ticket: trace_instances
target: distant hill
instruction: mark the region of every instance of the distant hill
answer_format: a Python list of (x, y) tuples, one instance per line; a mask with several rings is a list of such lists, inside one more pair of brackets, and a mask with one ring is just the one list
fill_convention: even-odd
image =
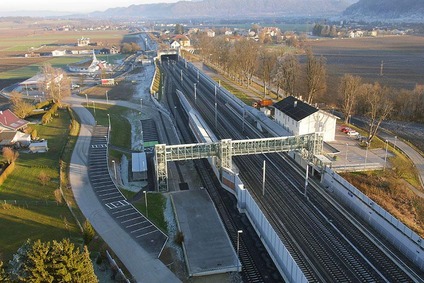
[(91, 14), (92, 17), (133, 18), (149, 19), (172, 18), (205, 18), (250, 17), (279, 16), (307, 16), (311, 15), (316, 16), (333, 15), (338, 14), (345, 10), (348, 6), (359, 0), (204, 0), (202, 1), (182, 1), (175, 3), (150, 4), (132, 5), (128, 7), (114, 8), (109, 9), (103, 12), (96, 12)]
[(393, 20), (397, 19), (401, 20), (422, 21), (424, 18), (424, 0), (360, 0), (359, 2), (354, 4), (346, 9), (342, 15), (357, 19), (380, 20)]

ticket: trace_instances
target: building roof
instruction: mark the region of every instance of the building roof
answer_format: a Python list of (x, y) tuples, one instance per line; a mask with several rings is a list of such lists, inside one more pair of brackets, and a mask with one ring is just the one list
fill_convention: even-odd
[(299, 100), (292, 96), (288, 96), (288, 97), (272, 105), (274, 106), (274, 107), (293, 119), (297, 121), (299, 121), (309, 116), (318, 111), (320, 110), (316, 108), (300, 100)]
[(132, 172), (143, 172), (147, 171), (147, 166), (146, 153), (144, 152), (140, 153), (132, 153)]
[(5, 131), (0, 132), (0, 145), (8, 145), (12, 144), (12, 142), (15, 137), (17, 133), (18, 132), (14, 131), (7, 130)]
[(4, 111), (0, 111), (0, 126), (1, 126), (8, 129), (15, 130), (15, 131), (27, 125), (29, 122), (18, 117), (11, 111), (8, 109)]
[(190, 40), (186, 35), (178, 34), (173, 38), (173, 40), (178, 41), (188, 41)]

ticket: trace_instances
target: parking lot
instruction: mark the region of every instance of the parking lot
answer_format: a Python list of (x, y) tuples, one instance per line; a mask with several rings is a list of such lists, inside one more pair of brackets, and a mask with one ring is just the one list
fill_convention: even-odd
[[(341, 131), (341, 127), (336, 127), (336, 132), (335, 141), (327, 143), (338, 151), (335, 155), (335, 160), (333, 160), (332, 167), (337, 171), (351, 171), (374, 170), (381, 170), (385, 165), (385, 159), (389, 158), (393, 155), (390, 151), (387, 151), (387, 158), (386, 157), (386, 152), (385, 148), (368, 149), (360, 146), (360, 140), (356, 134), (352, 134), (350, 135), (346, 132)], [(387, 167), (388, 163), (386, 163)]]
[(89, 151), (88, 162), (88, 174), (91, 185), (96, 195), (105, 207), (108, 212), (118, 224), (139, 243), (141, 247), (155, 258), (159, 256), (167, 240), (167, 236), (139, 212), (121, 193), (113, 181), (109, 172), (107, 156), (108, 134), (108, 127), (95, 126), (94, 128)]

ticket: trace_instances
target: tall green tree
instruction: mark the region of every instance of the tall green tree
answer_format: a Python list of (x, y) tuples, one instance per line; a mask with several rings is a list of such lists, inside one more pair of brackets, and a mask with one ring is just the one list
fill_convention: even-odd
[(89, 253), (86, 246), (82, 249), (76, 246), (67, 239), (61, 241), (43, 242), (39, 240), (35, 241), (27, 253), (24, 261), (23, 270), (20, 277), (20, 282), (85, 282), (89, 283), (98, 281), (94, 271), (92, 263), (89, 257)]
[(181, 24), (177, 24), (175, 25), (174, 34), (184, 34), (184, 26)]
[(3, 267), (3, 263), (4, 262), (0, 261), (0, 282), (6, 282), (4, 283), (10, 282), (10, 279), (8, 275), (5, 271)]

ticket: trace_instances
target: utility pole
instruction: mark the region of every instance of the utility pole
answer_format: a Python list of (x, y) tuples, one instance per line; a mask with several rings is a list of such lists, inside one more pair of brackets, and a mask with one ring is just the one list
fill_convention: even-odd
[(383, 74), (384, 62), (382, 59), (380, 69), (380, 76), (383, 76)]

